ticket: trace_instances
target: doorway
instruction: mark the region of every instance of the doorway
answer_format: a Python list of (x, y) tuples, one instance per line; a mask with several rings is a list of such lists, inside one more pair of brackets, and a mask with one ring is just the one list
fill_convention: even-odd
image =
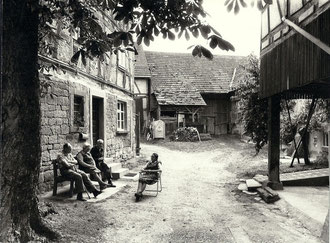
[(92, 137), (93, 145), (95, 145), (97, 140), (100, 139), (104, 139), (104, 103), (103, 98), (93, 97), (92, 100)]

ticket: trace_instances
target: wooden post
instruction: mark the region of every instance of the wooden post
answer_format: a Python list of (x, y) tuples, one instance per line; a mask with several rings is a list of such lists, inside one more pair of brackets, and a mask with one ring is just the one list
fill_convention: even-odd
[(268, 181), (268, 186), (275, 190), (283, 190), (283, 186), (280, 180), (279, 172), (280, 156), (280, 97), (276, 96), (271, 96), (273, 97), (268, 98), (268, 177), (269, 183)]

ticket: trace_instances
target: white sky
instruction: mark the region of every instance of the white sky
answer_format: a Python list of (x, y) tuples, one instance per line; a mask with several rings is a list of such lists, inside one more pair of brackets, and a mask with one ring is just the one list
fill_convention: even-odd
[[(164, 40), (161, 35), (156, 38), (154, 42), (151, 42), (149, 47), (143, 46), (144, 50), (168, 52), (191, 52), (191, 49), (187, 50), (188, 47), (195, 44), (201, 44), (211, 50), (213, 54), (246, 56), (252, 53), (259, 56), (260, 48), (260, 38), (261, 20), (260, 13), (256, 7), (252, 8), (251, 7), (241, 8), (241, 11), (236, 15), (232, 12), (228, 13), (224, 4), (225, 0), (204, 0), (203, 6), (205, 10), (211, 17), (207, 17), (207, 22), (219, 32), (225, 40), (229, 41), (235, 48), (235, 52), (229, 51), (223, 51), (218, 48), (212, 50), (209, 46), (206, 40), (202, 38), (196, 39), (191, 35), (190, 41), (186, 41), (184, 35), (179, 39), (176, 38), (174, 42), (167, 39)], [(245, 2), (249, 4), (249, 0)]]

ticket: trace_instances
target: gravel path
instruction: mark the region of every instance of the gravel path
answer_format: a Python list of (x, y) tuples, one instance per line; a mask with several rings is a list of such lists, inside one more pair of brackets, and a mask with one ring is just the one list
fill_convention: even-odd
[(97, 203), (103, 210), (107, 222), (103, 231), (102, 241), (107, 242), (238, 242), (248, 243), (253, 242), (321, 242), (312, 233), (286, 209), (286, 205), (281, 200), (274, 204), (270, 205), (254, 200), (254, 196), (248, 196), (237, 191), (238, 180), (232, 169), (228, 170), (229, 166), (236, 163), (243, 159), (238, 147), (229, 143), (211, 151), (201, 152), (184, 152), (155, 145), (142, 145), (142, 152), (149, 157), (154, 152), (159, 153), (159, 158), (163, 163), (163, 191), (156, 197), (146, 196), (136, 204), (134, 195), (138, 182), (132, 182), (122, 191), (108, 199)]

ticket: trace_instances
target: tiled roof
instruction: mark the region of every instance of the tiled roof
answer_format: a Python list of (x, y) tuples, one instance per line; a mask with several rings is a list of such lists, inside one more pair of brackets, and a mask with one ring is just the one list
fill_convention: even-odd
[(154, 88), (154, 92), (158, 101), (159, 105), (192, 105), (197, 106), (206, 105), (206, 104), (201, 95), (194, 86), (189, 80), (185, 80), (181, 77), (174, 77), (162, 82), (161, 86)]
[(137, 45), (134, 47), (136, 47), (138, 54), (136, 55), (135, 70), (135, 77), (149, 77), (151, 76), (147, 62), (144, 51), (143, 50), (142, 46)]
[(214, 56), (213, 60), (209, 60), (203, 57), (193, 57), (191, 53), (173, 53), (153, 52), (145, 51), (145, 54), (151, 75), (151, 81), (153, 89), (155, 92), (158, 102), (163, 102), (163, 104), (171, 103), (179, 105), (186, 105), (196, 102), (201, 102), (201, 94), (206, 93), (228, 93), (230, 90), (230, 84), (234, 70), (239, 64), (242, 61), (243, 57), (231, 56)]

